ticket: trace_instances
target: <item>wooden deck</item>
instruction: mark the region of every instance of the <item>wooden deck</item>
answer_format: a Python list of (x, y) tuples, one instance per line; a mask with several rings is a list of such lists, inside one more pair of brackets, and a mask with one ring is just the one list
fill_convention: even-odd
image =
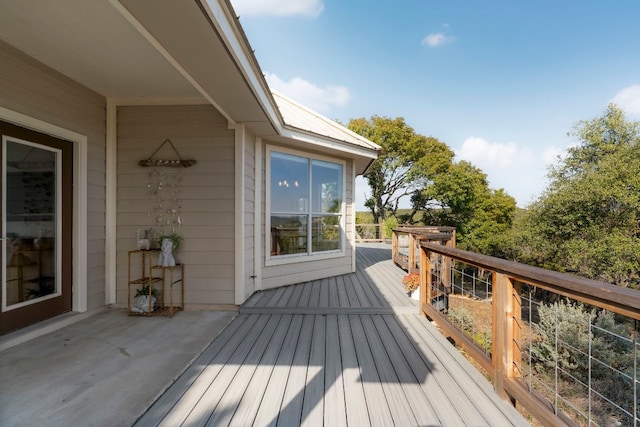
[(239, 315), (213, 342), (137, 422), (137, 426), (217, 426), (221, 425), (256, 426), (331, 426), (496, 426), (529, 425), (510, 405), (497, 397), (491, 386), (427, 320), (419, 316), (416, 302), (406, 297), (401, 282), (404, 272), (391, 263), (390, 245), (362, 244), (357, 249), (358, 273), (257, 293), (242, 307)]

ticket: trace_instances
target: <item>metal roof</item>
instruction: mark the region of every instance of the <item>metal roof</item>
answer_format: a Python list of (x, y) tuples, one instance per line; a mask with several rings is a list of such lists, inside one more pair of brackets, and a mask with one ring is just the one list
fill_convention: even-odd
[(336, 140), (368, 149), (379, 150), (379, 146), (371, 141), (359, 135), (340, 124), (316, 112), (277, 92), (272, 92), (274, 98), (279, 109), (286, 127), (293, 128), (302, 131), (316, 134)]

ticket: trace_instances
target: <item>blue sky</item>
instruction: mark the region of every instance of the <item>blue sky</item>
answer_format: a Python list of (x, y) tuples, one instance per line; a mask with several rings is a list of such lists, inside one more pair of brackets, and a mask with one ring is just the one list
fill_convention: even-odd
[[(640, 120), (640, 1), (636, 0), (484, 0), (395, 0), (231, 0), (268, 82), (272, 88), (329, 117), (346, 124), (351, 118), (378, 116), (401, 117), (420, 134), (435, 137), (449, 145), (456, 153), (456, 160), (469, 160), (487, 174), (492, 188), (504, 188), (523, 207), (538, 197), (545, 188), (547, 168), (568, 147), (577, 142), (567, 135), (577, 121), (598, 117), (611, 101), (626, 109), (629, 119)], [(357, 192), (357, 208), (362, 211), (367, 185), (359, 178)]]

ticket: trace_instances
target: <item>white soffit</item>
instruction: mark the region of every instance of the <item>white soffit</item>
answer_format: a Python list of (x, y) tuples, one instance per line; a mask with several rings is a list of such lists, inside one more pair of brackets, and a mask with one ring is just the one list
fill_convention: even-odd
[(124, 18), (107, 0), (30, 0), (24, 1), (0, 0), (0, 39), (103, 96), (117, 98), (203, 98), (196, 89), (133, 27)]
[[(226, 1), (146, 0), (0, 0), (0, 39), (39, 61), (103, 96), (123, 101), (128, 99), (143, 103), (153, 100), (203, 102), (207, 99), (232, 121), (244, 123), (255, 135), (306, 143), (366, 158), (374, 158), (379, 147), (335, 122), (279, 94), (271, 96), (240, 25), (229, 14), (232, 10)], [(278, 106), (275, 111), (272, 98)]]

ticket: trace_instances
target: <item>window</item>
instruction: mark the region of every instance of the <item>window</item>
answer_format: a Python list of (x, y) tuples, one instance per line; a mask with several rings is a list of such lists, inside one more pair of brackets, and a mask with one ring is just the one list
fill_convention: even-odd
[(269, 189), (270, 252), (271, 256), (310, 255), (342, 250), (343, 192), (343, 164), (279, 151), (269, 151), (270, 170)]

